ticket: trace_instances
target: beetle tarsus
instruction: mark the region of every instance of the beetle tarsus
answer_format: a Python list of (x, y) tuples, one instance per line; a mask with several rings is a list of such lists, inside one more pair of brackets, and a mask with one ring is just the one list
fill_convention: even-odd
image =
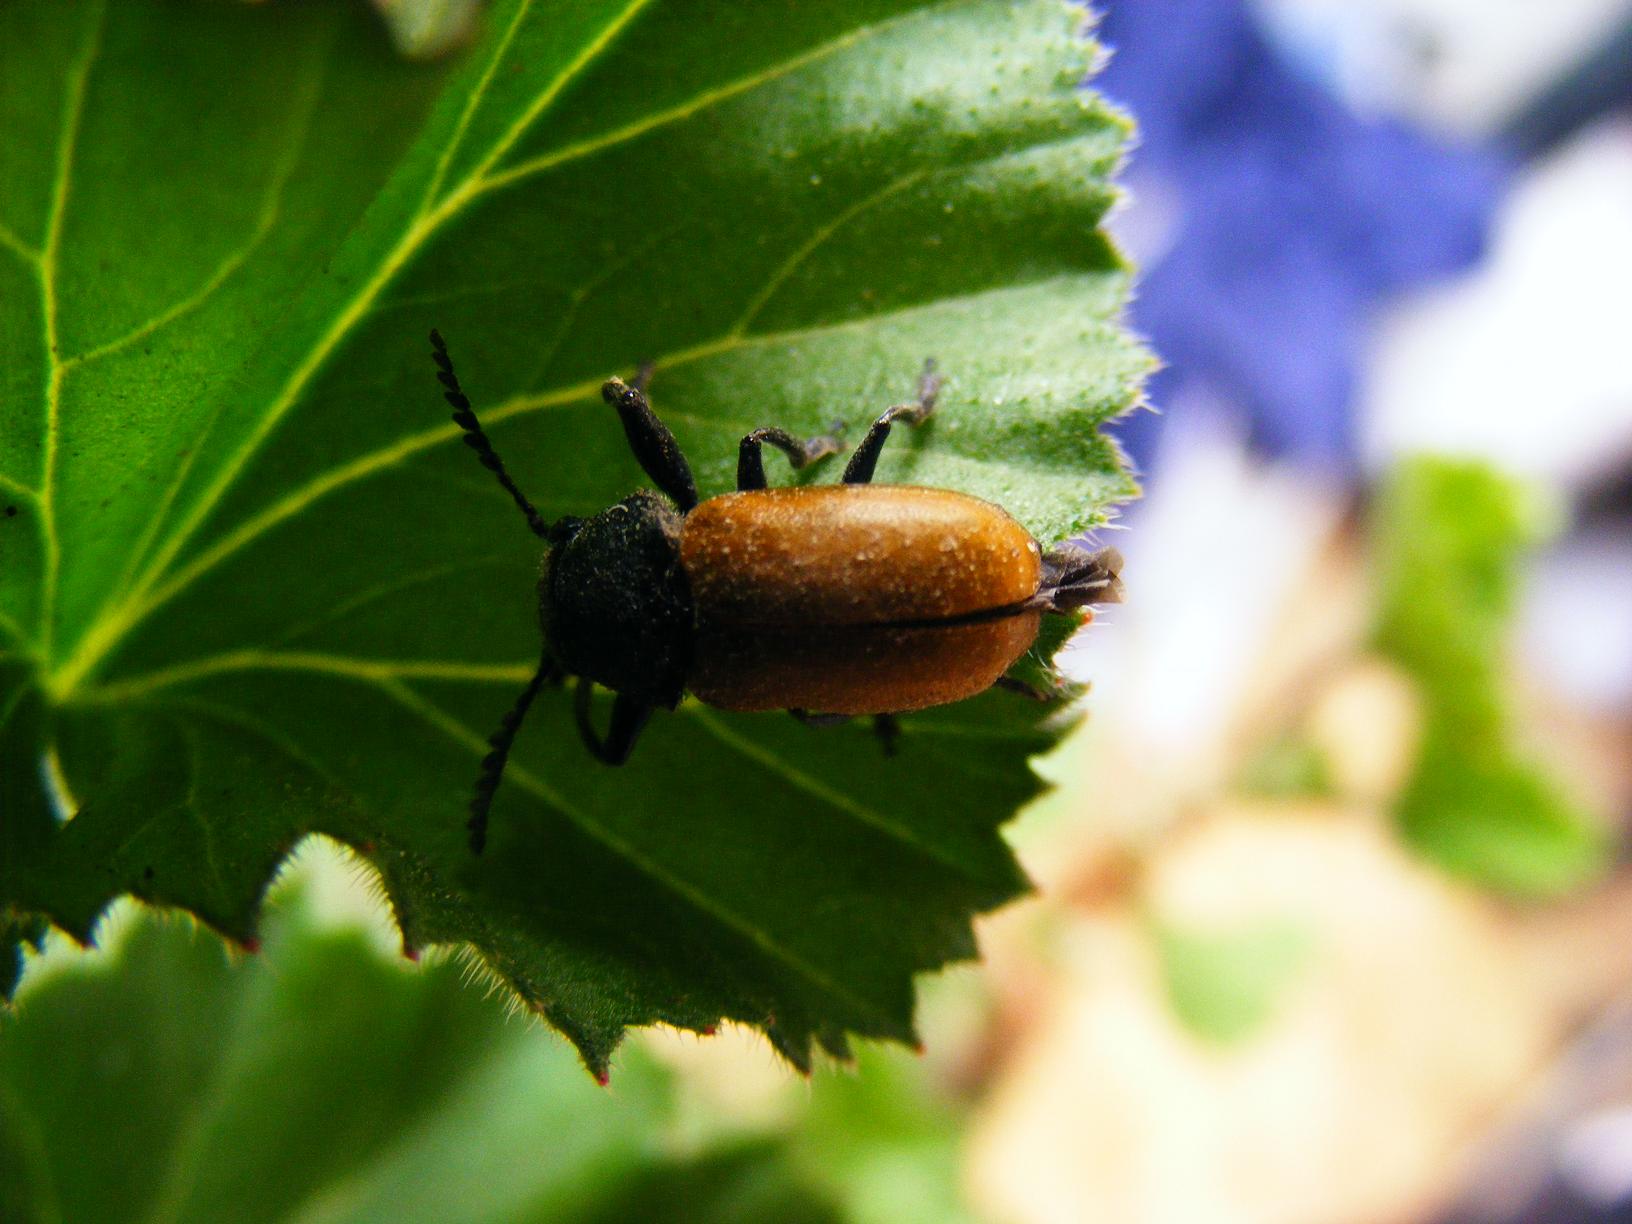
[(620, 693), (615, 696), (610, 727), (604, 741), (595, 730), (590, 717), (593, 684), (587, 677), (579, 677), (575, 694), (574, 713), (580, 735), (590, 753), (605, 764), (619, 766), (626, 762), (653, 709), (652, 705)]
[(847, 465), (841, 481), (846, 484), (869, 484), (872, 480), (881, 451), (890, 434), (893, 424), (900, 421), (913, 425), (920, 424), (933, 414), (943, 381), (932, 358), (925, 363), (918, 385), (918, 397), (914, 402), (893, 405), (877, 418)]
[(796, 470), (829, 455), (841, 452), (845, 445), (837, 435), (843, 423), (837, 423), (832, 433), (802, 440), (780, 428), (768, 427), (757, 429), (744, 436), (740, 442), (736, 486), (739, 491), (764, 490), (767, 486), (762, 454), (763, 445), (769, 444), (782, 451)]

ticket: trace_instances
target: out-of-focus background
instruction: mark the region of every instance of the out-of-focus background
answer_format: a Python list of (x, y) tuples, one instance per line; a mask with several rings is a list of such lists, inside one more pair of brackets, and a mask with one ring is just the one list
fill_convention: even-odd
[(1113, 224), (1145, 270), (1134, 320), (1169, 364), (1151, 390), (1157, 409), (1124, 431), (1147, 476), (1146, 497), (1124, 519), (1130, 603), (1103, 616), (1069, 658), (1093, 689), (1090, 724), (1051, 765), (1063, 788), (1018, 834), (1045, 899), (1001, 916), (987, 929), (997, 1021), (988, 1031), (967, 1167), (974, 1198), (993, 1220), (1230, 1222), (1579, 1221), (1632, 1218), (1632, 881), (1618, 847), (1632, 804), (1632, 5), (1612, 0), (1265, 0), (1110, 0), (1101, 35), (1115, 49), (1100, 88), (1135, 111), (1145, 136), (1128, 169), (1132, 200)]
[[(366, 876), (337, 851), (310, 844), (274, 891), (266, 950), (229, 961), (214, 938), (119, 910), (100, 953), (53, 948), (30, 964), (13, 1060), (46, 1070), (95, 1031), (65, 1032), (55, 1014), (186, 1031), (170, 1065), (117, 1067), (123, 1145), (175, 1140), (193, 1166), (174, 1218), (206, 1218), (263, 1164), (334, 1169), (286, 1206), (298, 1220), (380, 1219), (1013, 1221), (1017, 1224), (1297, 1224), (1579, 1222), (1632, 1218), (1632, 876), (1621, 849), (1632, 806), (1632, 0), (1107, 0), (1099, 32), (1111, 55), (1097, 88), (1135, 112), (1143, 133), (1112, 228), (1145, 270), (1132, 321), (1168, 363), (1121, 437), (1143, 472), (1147, 494), (1104, 539), (1125, 550), (1128, 595), (1068, 648), (1066, 667), (1092, 686), (1085, 727), (1043, 766), (1058, 788), (1009, 830), (1039, 893), (983, 923), (983, 963), (924, 983), (922, 1055), (884, 1048), (801, 1081), (750, 1034), (644, 1034), (623, 1051), (609, 1090), (596, 1089), (556, 1037), (457, 988), (464, 967), (445, 952), (416, 967), (400, 957)], [(201, 1032), (218, 1039), (221, 1107), (206, 1129), (164, 1114), (164, 1076), (188, 1074)], [(431, 50), (473, 6), (381, 2), (407, 50)], [(316, 1005), (325, 1019), (322, 1049), (277, 1023)], [(198, 988), (180, 1016), (179, 979)], [(109, 1179), (130, 1149), (109, 1146)]]

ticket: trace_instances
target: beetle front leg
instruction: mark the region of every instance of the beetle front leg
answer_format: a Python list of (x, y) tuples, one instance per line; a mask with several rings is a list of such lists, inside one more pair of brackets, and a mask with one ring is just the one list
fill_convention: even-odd
[(699, 498), (693, 474), (673, 434), (655, 414), (642, 390), (613, 377), (602, 386), (603, 399), (617, 409), (631, 450), (643, 469), (661, 491), (671, 498), (682, 512), (689, 512), (698, 502)]
[(736, 486), (739, 491), (763, 490), (767, 487), (762, 455), (763, 444), (770, 444), (783, 452), (796, 470), (828, 455), (838, 453), (844, 449), (844, 444), (838, 435), (843, 429), (843, 422), (835, 422), (828, 434), (816, 436), (802, 441), (781, 428), (769, 427), (757, 429), (742, 438), (740, 443)]
[(575, 693), (575, 717), (581, 738), (592, 755), (607, 765), (618, 766), (626, 762), (653, 709), (650, 704), (633, 699), (623, 694), (616, 695), (608, 734), (604, 740), (596, 733), (590, 718), (593, 682), (580, 676)]
[(846, 467), (842, 480), (845, 484), (866, 484), (871, 482), (882, 447), (889, 436), (894, 422), (901, 421), (915, 425), (927, 419), (934, 411), (942, 380), (936, 370), (935, 361), (926, 361), (919, 383), (917, 400), (911, 403), (894, 405), (885, 411), (873, 424)]

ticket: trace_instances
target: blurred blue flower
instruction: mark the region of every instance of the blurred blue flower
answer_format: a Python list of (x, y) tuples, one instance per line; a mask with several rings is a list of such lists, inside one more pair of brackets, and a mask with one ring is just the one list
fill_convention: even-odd
[[(1335, 473), (1353, 471), (1356, 374), (1373, 308), (1383, 299), (1422, 281), (1462, 269), (1480, 259), (1507, 169), (1493, 151), (1444, 147), (1398, 122), (1361, 118), (1282, 60), (1241, 0), (1103, 0), (1099, 38), (1114, 54), (1095, 87), (1137, 116), (1142, 138), (1129, 166), (1136, 226), (1141, 197), (1172, 203), (1175, 230), (1147, 265), (1131, 317), (1168, 365), (1149, 388), (1157, 407), (1200, 397), (1244, 413), (1252, 442), (1267, 453)], [(1119, 435), (1142, 466), (1149, 467), (1164, 418), (1141, 412), (1122, 424)]]

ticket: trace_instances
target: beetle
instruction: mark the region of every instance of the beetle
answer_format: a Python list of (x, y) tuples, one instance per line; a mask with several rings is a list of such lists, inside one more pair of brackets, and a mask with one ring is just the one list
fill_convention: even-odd
[[(739, 443), (736, 492), (702, 500), (681, 448), (643, 393), (649, 366), (631, 384), (612, 377), (601, 395), (617, 412), (633, 455), (660, 492), (639, 490), (591, 518), (568, 516), (548, 524), (513, 481), (461, 387), (442, 336), (434, 329), (429, 335), (440, 382), (464, 441), (501, 484), (546, 546), (537, 590), (543, 645), (539, 666), (490, 739), (469, 809), (470, 846), (479, 855), (485, 845), (488, 814), (517, 731), (541, 687), (576, 676), (575, 719), (587, 749), (606, 765), (624, 764), (654, 708), (675, 709), (686, 692), (709, 705), (735, 711), (786, 710), (816, 725), (871, 714), (889, 752), (895, 714), (958, 701), (999, 685), (1042, 696), (1004, 675), (1038, 637), (1042, 616), (1120, 600), (1121, 557), (1112, 547), (1092, 550), (1068, 543), (1047, 551), (1004, 509), (972, 496), (944, 489), (871, 484), (882, 448), (896, 423), (919, 424), (932, 415), (941, 383), (933, 361), (926, 362), (915, 400), (892, 406), (874, 420), (835, 486), (767, 488), (762, 450), (773, 445), (798, 469), (844, 448), (835, 433), (802, 440), (774, 426), (752, 430)], [(596, 683), (615, 693), (608, 733), (603, 737), (592, 725), (590, 703)]]

